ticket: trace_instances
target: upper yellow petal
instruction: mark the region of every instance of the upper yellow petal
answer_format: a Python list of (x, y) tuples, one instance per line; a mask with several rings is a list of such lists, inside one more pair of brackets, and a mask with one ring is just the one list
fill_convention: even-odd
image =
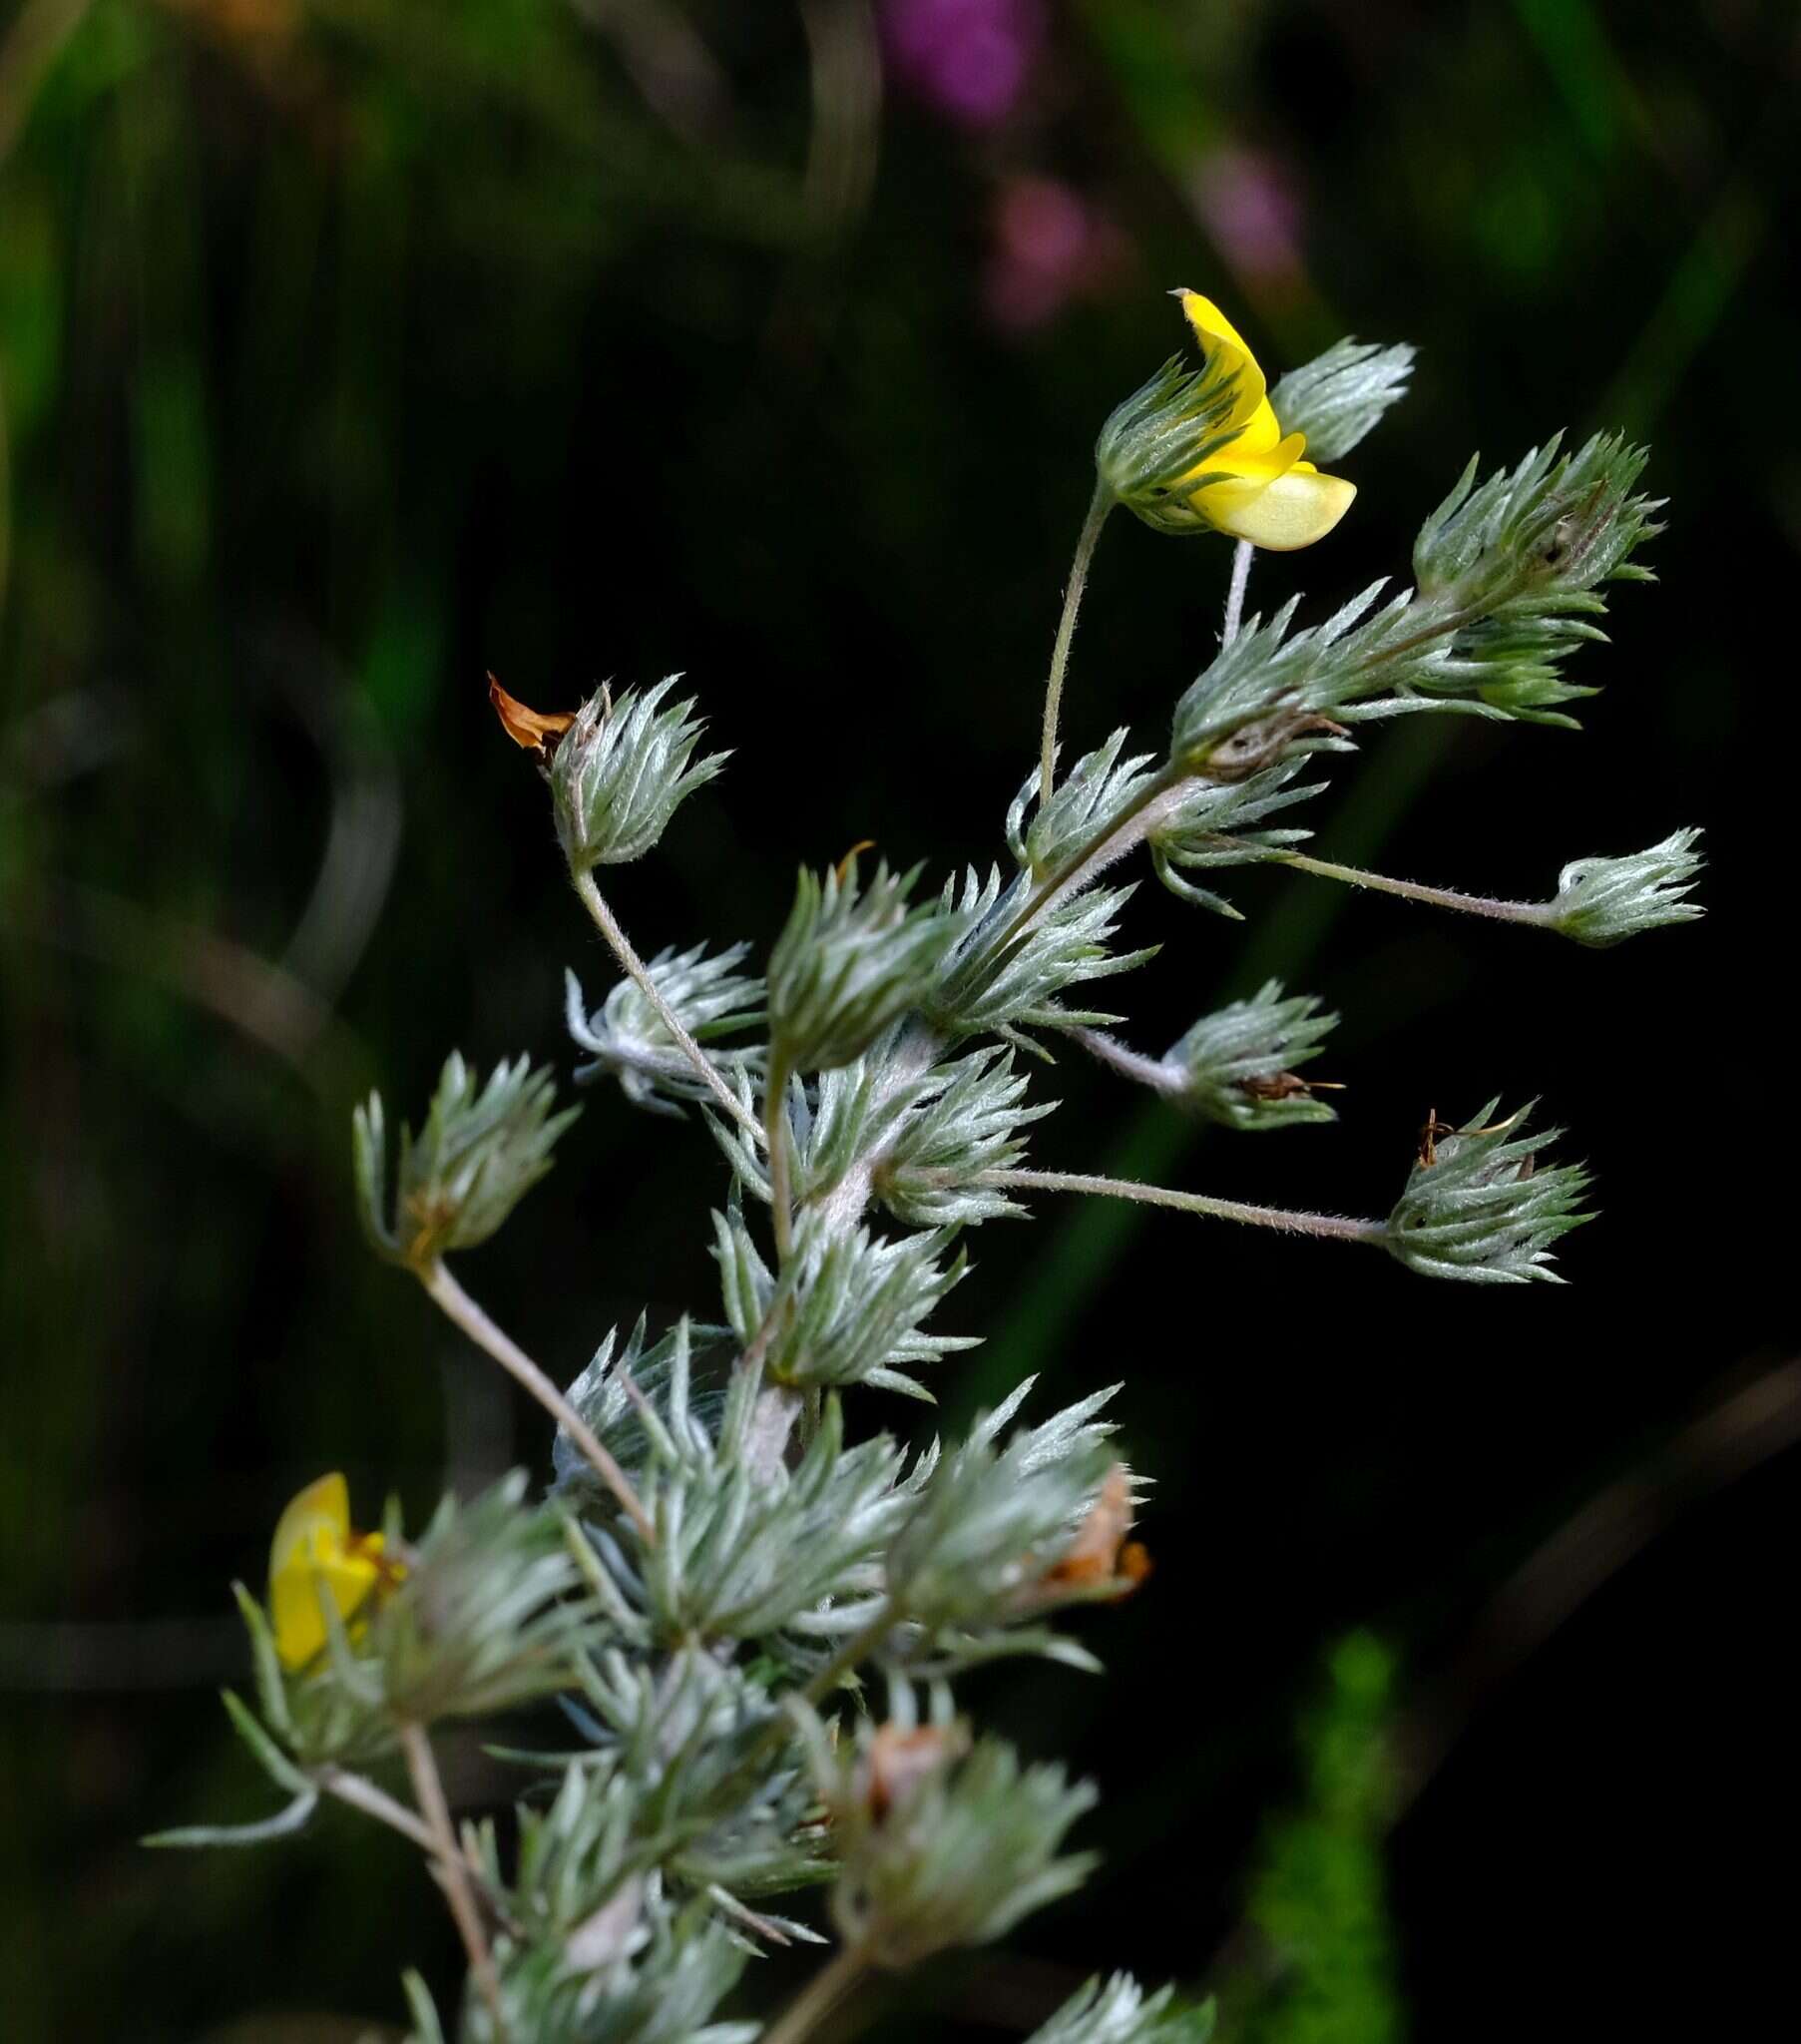
[(1184, 287), (1175, 292), (1205, 361), (1224, 373), (1237, 372), (1232, 411), (1226, 423), (1229, 429), (1246, 427), (1266, 404), (1267, 380), (1248, 344), (1213, 301)]
[(323, 1533), (340, 1549), (350, 1538), (349, 1498), (346, 1479), (341, 1472), (332, 1472), (307, 1485), (288, 1503), (278, 1522), (271, 1545), (270, 1570), (271, 1580), (315, 1533)]
[[(1259, 403), (1226, 453), (1233, 460), (1276, 454), (1283, 441), (1282, 431), (1272, 407), (1265, 396)], [(1304, 435), (1296, 434), (1291, 438), (1297, 442), (1296, 455), (1305, 444)], [(1289, 465), (1289, 457), (1283, 456), (1283, 466)]]
[(360, 1608), (382, 1577), (378, 1558), (384, 1543), (380, 1534), (351, 1538), (347, 1486), (341, 1473), (333, 1473), (306, 1487), (284, 1510), (271, 1547), (269, 1594), (271, 1618), (278, 1659), (291, 1673), (323, 1651), (329, 1633), (322, 1603), (327, 1599), (339, 1617), (347, 1620)]
[(289, 1673), (299, 1669), (324, 1650), (329, 1635), (324, 1606), (327, 1600), (340, 1620), (349, 1621), (380, 1583), (381, 1570), (371, 1555), (354, 1553), (333, 1557), (320, 1556), (308, 1566), (297, 1564), (271, 1583), (271, 1614), (277, 1655)]

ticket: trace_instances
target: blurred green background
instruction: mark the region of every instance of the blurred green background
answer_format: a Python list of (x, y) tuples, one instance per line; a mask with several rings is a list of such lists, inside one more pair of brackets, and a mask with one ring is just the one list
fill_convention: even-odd
[[(323, 1466), (411, 1507), (546, 1452), (544, 1424), (359, 1245), (348, 1203), (347, 1110), (367, 1085), (416, 1110), (446, 1049), (571, 1060), (559, 1019), (566, 962), (599, 994), (608, 969), (559, 872), (543, 790), (485, 706), (484, 672), (548, 709), (600, 682), (685, 670), (735, 762), (614, 896), (642, 947), (776, 930), (794, 866), (872, 837), (897, 861), (987, 859), (1035, 750), (1041, 676), (1101, 416), (1179, 342), (1166, 287), (1191, 283), (1231, 306), (1274, 373), (1346, 332), (1422, 346), (1415, 395), (1346, 465), (1362, 495), (1328, 545), (1258, 566), (1252, 606), (1304, 586), (1323, 604), (1388, 571), (1473, 449), (1509, 460), (1559, 426), (1618, 425), (1652, 442), (1661, 588), (1621, 591), (1582, 735), (1421, 720), (1376, 733), (1312, 820), (1325, 853), (1489, 892), (1546, 895), (1563, 860), (1708, 826), (1710, 920), (1602, 955), (1260, 873), (1235, 880), (1246, 929), (1141, 892), (1131, 1038), (1151, 1049), (1272, 971), (1340, 1008), (1338, 1129), (1207, 1141), (1065, 1056), (1036, 1160), (1354, 1212), (1387, 1206), (1424, 1117), (1539, 1093), (1595, 1168), (1605, 1220), (1568, 1245), (1568, 1291), (1437, 1288), (1372, 1260), (1122, 1209), (985, 1232), (950, 1318), (991, 1338), (938, 1381), (951, 1423), (1032, 1368), (1062, 1395), (1120, 1377), (1127, 1451), (1156, 1481), (1146, 1590), (1084, 1628), (1112, 1676), (998, 1672), (972, 1693), (985, 1716), (1101, 1778), (1106, 1871), (1011, 1950), (928, 1972), (881, 2018), (886, 2036), (1017, 2033), (1097, 1966), (1224, 1985), (1231, 2034), (1289, 2042), (1743, 2030), (1785, 1978), (1794, 1819), (1795, 1302), (1783, 1133), (1791, 1081), (1788, 712), (1801, 523), (1793, 210), (1801, 193), (1801, 34), (1792, 0), (27, 0), (0, 25), (0, 904), (5, 1121), (0, 1167), (0, 2032), (8, 2039), (333, 2039), (400, 2022), (399, 1964), (454, 1978), (451, 1929), (407, 1847), (328, 1813), (306, 1839), (251, 1855), (151, 1855), (140, 1833), (267, 1804), (211, 1692), (243, 1665), (227, 1581), (259, 1579), (278, 1506)], [(552, 1180), (463, 1274), (496, 1314), (565, 1377), (613, 1320), (713, 1304), (704, 1211), (723, 1181), (707, 1142), (595, 1095)], [(1228, 550), (1116, 522), (1103, 546), (1073, 667), (1069, 736), (1155, 729), (1213, 645)], [(450, 1754), (453, 1792), (478, 1807), (514, 1786), (473, 1746)], [(774, 1961), (749, 1986), (765, 2005), (795, 1978)]]

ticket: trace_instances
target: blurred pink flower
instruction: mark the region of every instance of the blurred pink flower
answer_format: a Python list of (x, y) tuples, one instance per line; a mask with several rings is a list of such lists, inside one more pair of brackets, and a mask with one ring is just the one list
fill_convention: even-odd
[(1199, 165), (1192, 183), (1194, 202), (1208, 233), (1233, 272), (1242, 280), (1273, 280), (1295, 276), (1302, 269), (1298, 239), (1302, 206), (1292, 180), (1279, 160), (1260, 151), (1228, 148), (1214, 151)]
[(1034, 176), (1010, 179), (997, 192), (992, 219), (994, 240), (983, 283), (984, 306), (995, 325), (1020, 332), (1048, 322), (1073, 298), (1102, 290), (1125, 266), (1128, 244), (1114, 222), (1070, 186), (1051, 178)]
[(881, 23), (888, 63), (895, 78), (942, 112), (972, 128), (989, 127), (1005, 119), (1018, 101), (1045, 36), (1044, 0), (882, 0)]

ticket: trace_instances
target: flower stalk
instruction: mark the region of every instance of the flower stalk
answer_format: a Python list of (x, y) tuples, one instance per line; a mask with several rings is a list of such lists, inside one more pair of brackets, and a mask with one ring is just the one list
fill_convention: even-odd
[(419, 1273), (426, 1292), (453, 1323), (506, 1370), (553, 1418), (587, 1458), (648, 1545), (656, 1545), (654, 1523), (620, 1465), (549, 1376), (489, 1315), (459, 1282), (441, 1260)]
[(1108, 518), (1117, 500), (1105, 481), (1098, 481), (1081, 529), (1065, 592), (1052, 654), (1045, 699), (1040, 769), (1041, 802), (1049, 803), (1054, 789), (1061, 702), (1073, 639), (1094, 553)]
[(1222, 645), (1229, 646), (1237, 637), (1241, 626), (1250, 573), (1255, 551), (1251, 541), (1240, 539), (1234, 547), (1221, 634)]
[(600, 890), (591, 869), (572, 869), (572, 881), (579, 897), (626, 973), (636, 984), (716, 1104), (755, 1144), (764, 1141), (764, 1129), (728, 1085), (719, 1070), (672, 1008)]
[(983, 1183), (1014, 1190), (1077, 1194), (1122, 1200), (1315, 1239), (1380, 1245), (1387, 1237), (1384, 1222), (1273, 1208), (1091, 1174), (1010, 1170), (983, 1174)]
[(434, 1861), (443, 1883), (449, 1909), (463, 1943), (477, 1987), (488, 2008), (499, 2044), (507, 2044), (509, 2032), (495, 1965), (454, 1828), (428, 1733), (419, 1724), (407, 1722), (399, 1727), (399, 1741), (419, 1807), (432, 1840)]

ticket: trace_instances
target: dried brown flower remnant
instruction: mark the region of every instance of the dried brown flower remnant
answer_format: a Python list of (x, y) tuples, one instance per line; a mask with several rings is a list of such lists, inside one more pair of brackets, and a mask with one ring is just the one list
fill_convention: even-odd
[(855, 1794), (877, 1823), (912, 1795), (924, 1782), (963, 1756), (969, 1744), (967, 1731), (960, 1725), (904, 1728), (887, 1722), (876, 1730), (854, 1776)]
[(1294, 1073), (1285, 1071), (1274, 1075), (1251, 1075), (1236, 1081), (1239, 1090), (1252, 1099), (1265, 1102), (1274, 1102), (1309, 1094), (1314, 1090), (1313, 1084)]
[(544, 753), (554, 749), (552, 743), (569, 730), (575, 721), (575, 713), (540, 713), (530, 709), (509, 694), (491, 673), (488, 677), (489, 699), (507, 735), (522, 749)]
[(1132, 1522), (1132, 1500), (1128, 1474), (1124, 1464), (1116, 1462), (1111, 1468), (1094, 1503), (1065, 1553), (1046, 1571), (1041, 1583), (1047, 1588), (1088, 1588), (1114, 1585), (1122, 1596), (1136, 1588), (1150, 1572), (1151, 1560), (1142, 1544), (1126, 1540)]

